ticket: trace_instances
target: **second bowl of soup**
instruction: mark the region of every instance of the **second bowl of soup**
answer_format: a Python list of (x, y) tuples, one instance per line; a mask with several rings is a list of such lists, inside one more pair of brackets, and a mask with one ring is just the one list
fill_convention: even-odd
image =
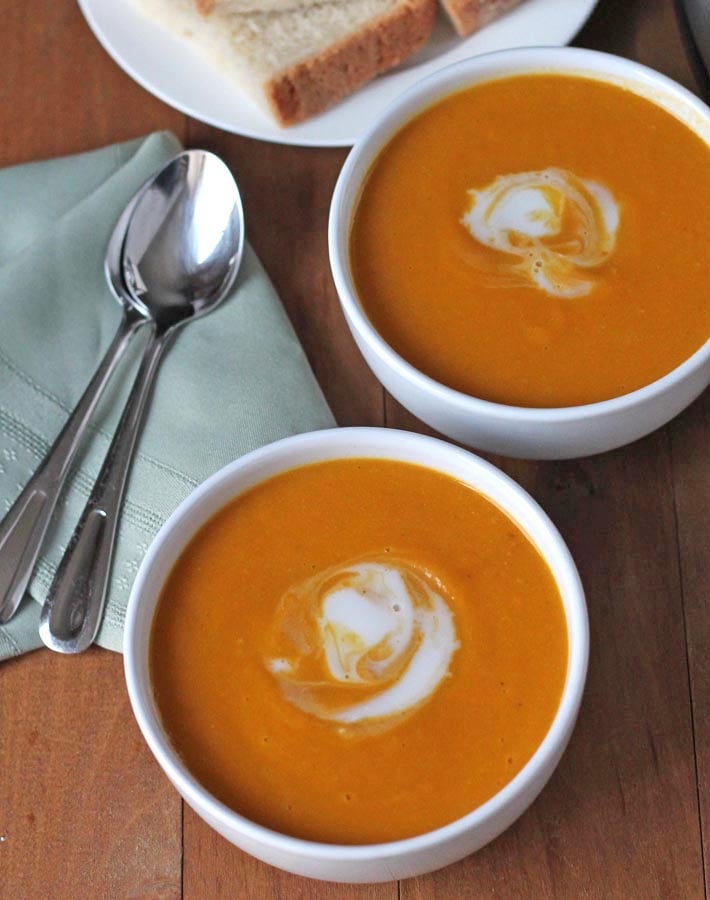
[(417, 874), (452, 862), (489, 841), (514, 820), (537, 795), (554, 768), (571, 733), (585, 680), (588, 636), (583, 593), (570, 555), (547, 517), (520, 488), (488, 464), (464, 451), (422, 436), (377, 429), (343, 429), (291, 438), (253, 453), (214, 476), (178, 509), (158, 536), (137, 577), (127, 616), (125, 647), (129, 694), (141, 728), (162, 767), (188, 802), (223, 835), (255, 856), (299, 874), (342, 881), (377, 881)]
[(689, 92), (649, 69), (609, 55), (570, 48), (505, 51), (463, 62), (428, 78), (402, 97), (350, 154), (335, 190), (330, 221), (331, 264), (346, 318), (362, 353), (388, 390), (419, 417), (450, 436), (483, 449), (530, 457), (566, 457), (601, 451), (625, 443), (661, 425), (693, 399), (710, 381), (710, 309), (704, 288), (710, 266), (710, 110)]

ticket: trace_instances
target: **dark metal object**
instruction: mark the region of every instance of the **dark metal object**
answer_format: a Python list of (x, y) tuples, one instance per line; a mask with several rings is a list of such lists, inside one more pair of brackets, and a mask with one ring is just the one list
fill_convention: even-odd
[(705, 100), (710, 100), (710, 0), (675, 0), (675, 8), (681, 31), (699, 88)]

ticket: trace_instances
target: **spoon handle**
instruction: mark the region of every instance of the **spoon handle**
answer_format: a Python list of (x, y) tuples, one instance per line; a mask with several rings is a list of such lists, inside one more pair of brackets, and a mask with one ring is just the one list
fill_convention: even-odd
[(89, 384), (63, 428), (37, 469), (0, 524), (0, 625), (8, 622), (16, 611), (24, 595), (39, 554), (48, 526), (84, 433), (101, 395), (137, 328), (145, 322), (145, 318), (128, 308), (124, 313), (118, 330)]
[(89, 647), (97, 635), (106, 598), (115, 538), (125, 486), (154, 378), (170, 332), (155, 332), (146, 348), (136, 378), (116, 432), (90, 496), (57, 570), (41, 613), (39, 632), (42, 640), (49, 648), (62, 653), (78, 653)]

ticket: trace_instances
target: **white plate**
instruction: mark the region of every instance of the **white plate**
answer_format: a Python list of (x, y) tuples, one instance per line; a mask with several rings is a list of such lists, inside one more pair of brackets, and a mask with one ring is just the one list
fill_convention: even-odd
[(168, 104), (195, 118), (222, 129), (249, 137), (281, 143), (308, 146), (349, 146), (388, 105), (393, 98), (422, 77), (449, 64), (470, 56), (507, 48), (526, 46), (557, 46), (567, 44), (582, 26), (598, 0), (529, 0), (469, 38), (459, 39), (441, 14), (431, 40), (416, 56), (393, 72), (379, 77), (330, 110), (302, 124), (285, 129), (279, 127), (237, 90), (229, 79), (214, 69), (206, 59), (186, 50), (185, 42), (145, 18), (130, 0), (78, 0), (80, 8), (98, 40), (117, 63), (144, 88)]

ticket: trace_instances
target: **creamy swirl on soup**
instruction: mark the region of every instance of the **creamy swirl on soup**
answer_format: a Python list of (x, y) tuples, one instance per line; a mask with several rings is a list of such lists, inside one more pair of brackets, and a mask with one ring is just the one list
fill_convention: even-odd
[(505, 266), (503, 274), (521, 278), (552, 296), (570, 298), (587, 295), (593, 287), (591, 272), (609, 259), (614, 249), (619, 221), (619, 208), (611, 192), (597, 182), (579, 177), (564, 169), (551, 167), (543, 170), (500, 176), (482, 190), (470, 190), (471, 205), (461, 221), (476, 241), (516, 258)]
[(444, 599), (443, 589), (429, 573), (422, 573), (408, 563), (389, 559), (366, 560), (334, 567), (316, 575), (286, 592), (278, 607), (267, 666), (277, 680), (287, 701), (318, 718), (346, 725), (358, 725), (376, 721), (388, 725), (416, 708), (434, 693), (448, 674), (450, 662), (458, 645), (452, 612)]

